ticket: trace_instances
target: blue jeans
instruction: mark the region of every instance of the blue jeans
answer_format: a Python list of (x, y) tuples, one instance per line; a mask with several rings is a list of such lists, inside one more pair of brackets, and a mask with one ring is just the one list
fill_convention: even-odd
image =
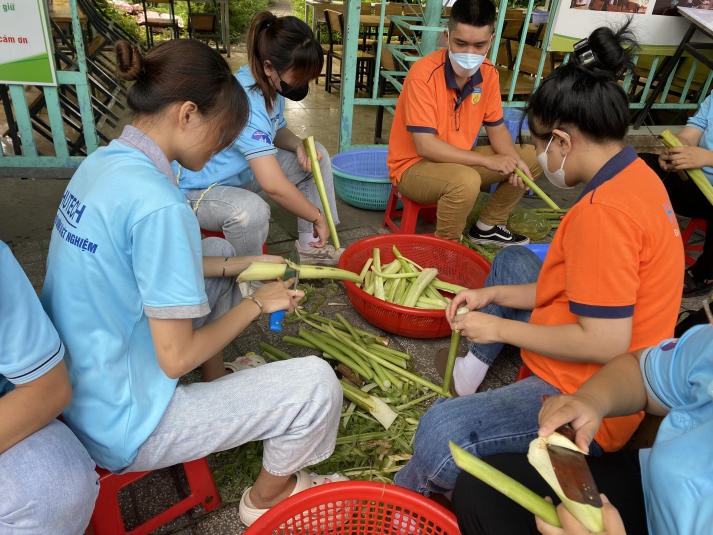
[[(229, 186), (215, 186), (208, 189), (188, 191), (186, 195), (197, 216), (200, 225), (203, 229), (223, 232), (227, 241), (233, 246), (238, 256), (260, 255), (268, 234), (270, 215), (270, 207), (266, 201), (267, 195), (261, 188), (249, 169), (245, 172), (252, 177), (251, 181), (241, 187)], [(276, 156), (278, 162), (287, 179), (314, 205), (324, 210), (311, 172), (305, 172), (301, 167), (294, 152), (278, 149)], [(327, 151), (321, 144), (316, 144), (316, 149), (321, 156), (320, 167), (330, 208), (336, 225), (339, 221), (335, 198), (331, 160)], [(297, 233), (311, 233), (314, 227), (311, 222), (298, 218), (297, 225)]]
[[(504, 387), (461, 397), (437, 400), (421, 419), (415, 437), (413, 458), (394, 476), (396, 484), (426, 495), (433, 492), (448, 495), (453, 489), (460, 469), (455, 465), (447, 442), (451, 441), (478, 457), (482, 457), (499, 453), (525, 453), (530, 443), (537, 435), (539, 425), (537, 420), (542, 396), (560, 394), (559, 390), (536, 376), (532, 376)], [(542, 262), (534, 253), (522, 246), (513, 246), (502, 249), (496, 256), (485, 285), (522, 284), (536, 281)], [(510, 319), (529, 321), (530, 311), (512, 309), (490, 304), (481, 311)], [(471, 350), (483, 360), (492, 363), (504, 344), (493, 344), (471, 344)], [(602, 452), (597, 445), (592, 444), (592, 453)]]
[(449, 449), (449, 440), (477, 457), (509, 452), (523, 453), (527, 451), (530, 442), (537, 436), (538, 426), (537, 418), (541, 403), (541, 395), (555, 395), (560, 393), (556, 388), (533, 375), (525, 379), (503, 387), (462, 397), (438, 399), (421, 419), (415, 436), (413, 457), (396, 475), (394, 480), (396, 484), (426, 495), (434, 492), (447, 495), (453, 490), (460, 470), (455, 464)]
[[(540, 258), (534, 253), (525, 247), (521, 246), (510, 246), (500, 250), (493, 260), (492, 265), (484, 286), (527, 284), (536, 282), (542, 265)], [(510, 308), (492, 304), (482, 308), (481, 312), (507, 319), (528, 322), (532, 311)], [(500, 343), (483, 344), (471, 343), (468, 349), (482, 361), (490, 365), (500, 353), (504, 344)]]
[(90, 520), (99, 488), (98, 479), (94, 463), (83, 446), (66, 425), (55, 420), (0, 454), (0, 535), (16, 534), (82, 534)]

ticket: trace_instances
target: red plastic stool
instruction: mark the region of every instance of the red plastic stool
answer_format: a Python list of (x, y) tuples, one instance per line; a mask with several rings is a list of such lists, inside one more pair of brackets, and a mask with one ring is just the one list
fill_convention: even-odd
[[(695, 231), (698, 230), (705, 233), (707, 225), (706, 220), (702, 218), (691, 218), (682, 233), (682, 239), (684, 246), (684, 251), (702, 251), (702, 245), (695, 245), (689, 244), (690, 239)], [(687, 265), (693, 265), (695, 262), (695, 258), (688, 254), (685, 254), (685, 261)]]
[(126, 531), (118, 499), (119, 490), (137, 481), (152, 472), (134, 472), (118, 475), (97, 467), (100, 484), (100, 490), (90, 522), (87, 533), (97, 535), (144, 535), (153, 531), (196, 506), (201, 505), (206, 512), (210, 512), (222, 503), (207, 462), (205, 457), (182, 464), (190, 490), (190, 495), (130, 531)]
[(523, 364), (520, 368), (516, 377), (515, 382), (519, 381), (528, 377), (532, 374), (528, 367), (527, 366)]
[(221, 231), (217, 231), (209, 230), (201, 228), (200, 230), (203, 237), (205, 238), (212, 237), (216, 237), (220, 238), (225, 239), (224, 233)]
[[(386, 207), (384, 217), (382, 224), (382, 228), (388, 227), (396, 233), (414, 234), (419, 214), (423, 210), (424, 220), (431, 222), (435, 220), (436, 214), (437, 204), (421, 204), (411, 200), (399, 193), (396, 187), (392, 185)], [(398, 204), (400, 200), (402, 204), (402, 209), (398, 209)], [(401, 219), (400, 226), (393, 219)]]
[[(209, 230), (201, 228), (200, 230), (203, 237), (205, 238), (212, 237), (216, 237), (220, 238), (225, 239), (224, 233), (221, 231), (217, 231)], [(262, 253), (268, 255), (267, 246), (265, 242), (262, 247)]]

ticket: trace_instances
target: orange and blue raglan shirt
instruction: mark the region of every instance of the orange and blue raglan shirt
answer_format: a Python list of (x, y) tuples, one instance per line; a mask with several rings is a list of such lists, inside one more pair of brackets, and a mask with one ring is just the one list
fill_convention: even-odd
[[(532, 324), (555, 325), (576, 323), (579, 316), (599, 318), (633, 318), (630, 351), (656, 345), (673, 334), (679, 309), (683, 283), (684, 257), (679, 227), (664, 186), (655, 173), (639, 158), (632, 147), (626, 147), (609, 161), (588, 184), (580, 198), (565, 216), (554, 236), (537, 281), (536, 302), (530, 320)], [(524, 362), (533, 373), (565, 393), (572, 393), (602, 365), (552, 359), (523, 349), (521, 353)], [(594, 439), (606, 451), (616, 451), (629, 440), (644, 414), (640, 413), (632, 416), (605, 419)]]
[(392, 122), (387, 161), (391, 182), (397, 184), (405, 170), (422, 159), (416, 152), (411, 134), (420, 132), (435, 134), (438, 138), (464, 150), (471, 150), (476, 141), (481, 126), (493, 126), (503, 122), (503, 114), (497, 69), (490, 61), (486, 60), (461, 91), (456, 84), (455, 77), (446, 49), (440, 49), (422, 58), (412, 65), (405, 79)]

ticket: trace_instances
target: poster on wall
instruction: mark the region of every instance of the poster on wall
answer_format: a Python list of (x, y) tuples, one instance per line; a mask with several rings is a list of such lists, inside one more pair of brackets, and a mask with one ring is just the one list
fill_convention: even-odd
[[(620, 27), (631, 17), (631, 27), (641, 47), (641, 53), (656, 55), (672, 55), (689, 26), (689, 22), (677, 12), (676, 7), (693, 7), (703, 9), (713, 9), (713, 0), (561, 0), (554, 18), (549, 50), (560, 51), (572, 51), (572, 45), (577, 41), (587, 36), (596, 28), (602, 26)], [(703, 35), (696, 35), (695, 40), (705, 41), (709, 39)]]
[(1, 0), (0, 5), (0, 83), (13, 84), (56, 85), (56, 80), (49, 29), (44, 0)]

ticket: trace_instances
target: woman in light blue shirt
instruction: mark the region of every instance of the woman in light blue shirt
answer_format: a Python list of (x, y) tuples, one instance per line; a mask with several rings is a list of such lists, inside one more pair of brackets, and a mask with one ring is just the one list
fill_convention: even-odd
[[(242, 300), (234, 279), (256, 257), (238, 257), (228, 242), (214, 237), (201, 241), (197, 219), (177, 186), (170, 164), (174, 159), (187, 169), (199, 170), (211, 156), (231, 142), (245, 123), (247, 102), (243, 91), (220, 54), (194, 39), (163, 42), (143, 57), (135, 46), (123, 41), (116, 44), (119, 75), (134, 82), (127, 99), (136, 116), (118, 139), (90, 154), (73, 175), (61, 200), (52, 232), (42, 301), (67, 347), (66, 357), (75, 396), (63, 416), (100, 466), (119, 473), (158, 469), (258, 440), (264, 443), (263, 468), (253, 487), (246, 491), (240, 513), (246, 524), (287, 496), (312, 483), (301, 469), (328, 457), (334, 449), (342, 392), (332, 368), (317, 356), (228, 373), (223, 364), (223, 348), (263, 313), (294, 309), (304, 292), (290, 289), (290, 281), (267, 283)], [(178, 385), (178, 378), (202, 365), (205, 382)]]
[[(295, 244), (301, 263), (336, 265), (341, 251), (328, 244), (330, 232), (312, 174), (310, 164), (301, 139), (288, 128), (284, 113), (286, 99), (300, 102), (307, 94), (310, 81), (319, 77), (323, 63), (323, 50), (304, 21), (292, 16), (278, 17), (267, 11), (255, 14), (248, 35), (248, 64), (240, 68), (235, 76), (248, 95), (251, 115), (240, 135), (224, 150), (214, 155), (201, 171), (177, 169), (180, 187), (192, 204), (202, 228), (222, 232), (239, 254), (259, 254), (268, 234), (270, 209), (264, 199), (268, 198), (297, 217), (298, 240)], [(330, 157), (323, 146), (317, 143), (320, 168), (335, 225), (339, 222), (335, 201)]]
[(0, 534), (28, 533), (53, 535), (67, 533), (82, 533), (89, 522), (99, 487), (94, 463), (84, 447), (69, 429), (56, 418), (72, 399), (72, 390), (64, 359), (65, 349), (54, 327), (44, 311), (29, 280), (5, 243), (0, 242)]

